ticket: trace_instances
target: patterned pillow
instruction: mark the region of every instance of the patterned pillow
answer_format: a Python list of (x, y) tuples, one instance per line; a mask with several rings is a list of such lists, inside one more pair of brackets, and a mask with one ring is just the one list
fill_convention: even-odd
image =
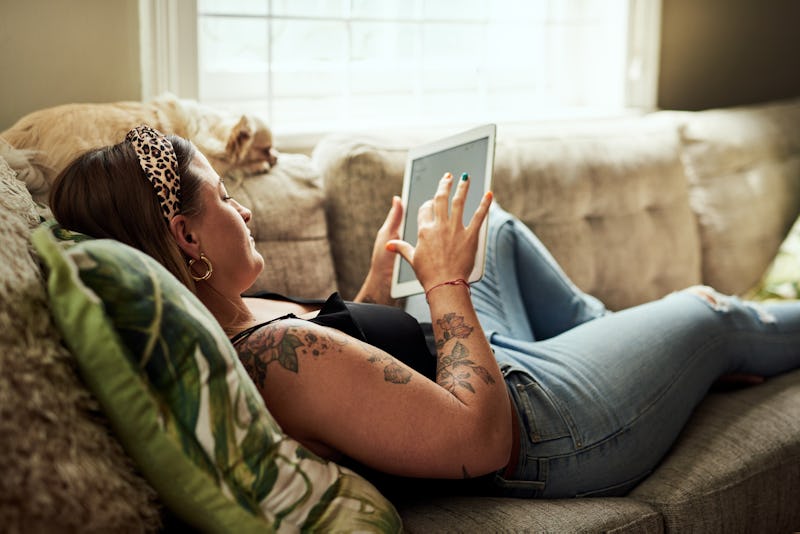
[(397, 532), (402, 528), (396, 510), (371, 484), (347, 469), (320, 459), (283, 433), (268, 412), (222, 329), (199, 301), (155, 260), (132, 248), (111, 240), (96, 240), (64, 230), (52, 222), (35, 231), (33, 241), (48, 269), (48, 288), (51, 310), (66, 342), (79, 363), (83, 377), (100, 402), (121, 442), (168, 507), (186, 522), (209, 531), (223, 532), (320, 530)]
[(762, 301), (773, 300), (800, 299), (800, 218), (794, 224), (782, 243), (776, 256), (767, 271), (756, 286), (744, 296), (749, 299)]

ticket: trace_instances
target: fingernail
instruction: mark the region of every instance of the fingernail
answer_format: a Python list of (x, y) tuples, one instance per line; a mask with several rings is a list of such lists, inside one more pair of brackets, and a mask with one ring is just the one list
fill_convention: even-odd
[(397, 248), (395, 244), (393, 243), (387, 243), (385, 247), (387, 251), (394, 252), (396, 252)]
[(464, 172), (463, 174), (462, 172), (461, 179), (463, 181), (467, 181), (469, 177), (468, 173)]
[(492, 191), (488, 191), (486, 194), (487, 198), (491, 200), (493, 197), (494, 196)]
[(448, 173), (445, 173), (444, 177), (447, 179), (451, 179), (452, 178), (452, 174), (450, 172), (446, 172)]

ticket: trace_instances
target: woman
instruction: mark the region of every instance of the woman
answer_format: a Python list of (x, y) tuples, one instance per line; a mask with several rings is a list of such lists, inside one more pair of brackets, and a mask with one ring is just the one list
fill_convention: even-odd
[[(800, 366), (800, 304), (759, 307), (702, 287), (675, 293), (659, 301), (612, 314), (570, 282), (534, 235), (515, 219), (492, 204), (487, 193), (466, 228), (461, 221), (469, 178), (442, 177), (436, 195), (419, 210), (419, 240), (415, 248), (397, 238), (403, 207), (396, 197), (376, 239), (369, 273), (354, 303), (344, 303), (335, 293), (326, 302), (294, 300), (268, 293), (255, 298), (240, 297), (265, 266), (247, 227), (252, 212), (231, 198), (204, 156), (184, 139), (164, 136), (148, 127), (137, 127), (120, 144), (90, 152), (74, 161), (60, 176), (51, 193), (51, 208), (62, 225), (79, 232), (121, 240), (155, 257), (197, 294), (229, 335), (270, 410), (285, 432), (325, 458), (356, 462), (379, 472), (410, 477), (458, 479), (487, 475), (495, 491), (506, 495), (555, 497), (624, 494), (655, 468), (711, 385), (722, 375), (733, 373), (771, 376)], [(421, 325), (397, 308), (366, 303), (388, 301), (389, 278), (395, 254), (401, 254), (412, 266), (425, 291), (433, 323)], [(484, 278), (470, 287), (465, 281), (474, 263), (478, 228), (489, 217), (487, 266)], [(447, 196), (455, 188), (451, 208)]]

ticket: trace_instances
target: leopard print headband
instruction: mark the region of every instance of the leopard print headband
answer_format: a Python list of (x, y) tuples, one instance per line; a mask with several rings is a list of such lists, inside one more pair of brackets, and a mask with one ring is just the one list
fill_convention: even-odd
[(180, 210), (180, 178), (178, 170), (178, 162), (172, 144), (162, 133), (146, 125), (141, 125), (128, 132), (125, 139), (132, 144), (138, 157), (140, 166), (156, 192), (162, 212), (168, 224), (171, 220)]

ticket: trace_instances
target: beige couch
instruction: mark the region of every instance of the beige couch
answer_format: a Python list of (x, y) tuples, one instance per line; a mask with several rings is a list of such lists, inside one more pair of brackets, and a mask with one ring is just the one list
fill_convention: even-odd
[[(800, 210), (800, 99), (741, 108), (688, 113), (660, 112), (641, 117), (573, 123), (498, 124), (495, 190), (497, 201), (532, 227), (580, 287), (602, 299), (612, 310), (627, 307), (700, 282), (730, 293), (743, 293), (759, 282)], [(26, 240), (38, 217), (26, 194), (0, 160), (3, 193), (0, 197), (0, 425), (0, 469), (0, 523), (13, 533), (39, 530), (146, 531), (158, 524), (158, 500), (117, 445), (48, 318), (41, 276)], [(521, 500), (488, 497), (404, 495), (395, 500), (408, 531), (647, 532), (789, 532), (800, 528), (800, 371), (746, 389), (714, 393), (702, 404), (674, 448), (654, 473), (623, 499)], [(269, 266), (254, 288), (317, 298), (337, 289), (347, 298), (354, 295), (367, 269), (374, 234), (387, 212), (391, 195), (399, 192), (407, 147), (454, 131), (442, 130), (390, 134), (341, 133), (326, 137), (312, 147), (280, 145), (280, 162), (269, 174), (228, 180), (234, 195), (254, 210), (253, 232)]]

